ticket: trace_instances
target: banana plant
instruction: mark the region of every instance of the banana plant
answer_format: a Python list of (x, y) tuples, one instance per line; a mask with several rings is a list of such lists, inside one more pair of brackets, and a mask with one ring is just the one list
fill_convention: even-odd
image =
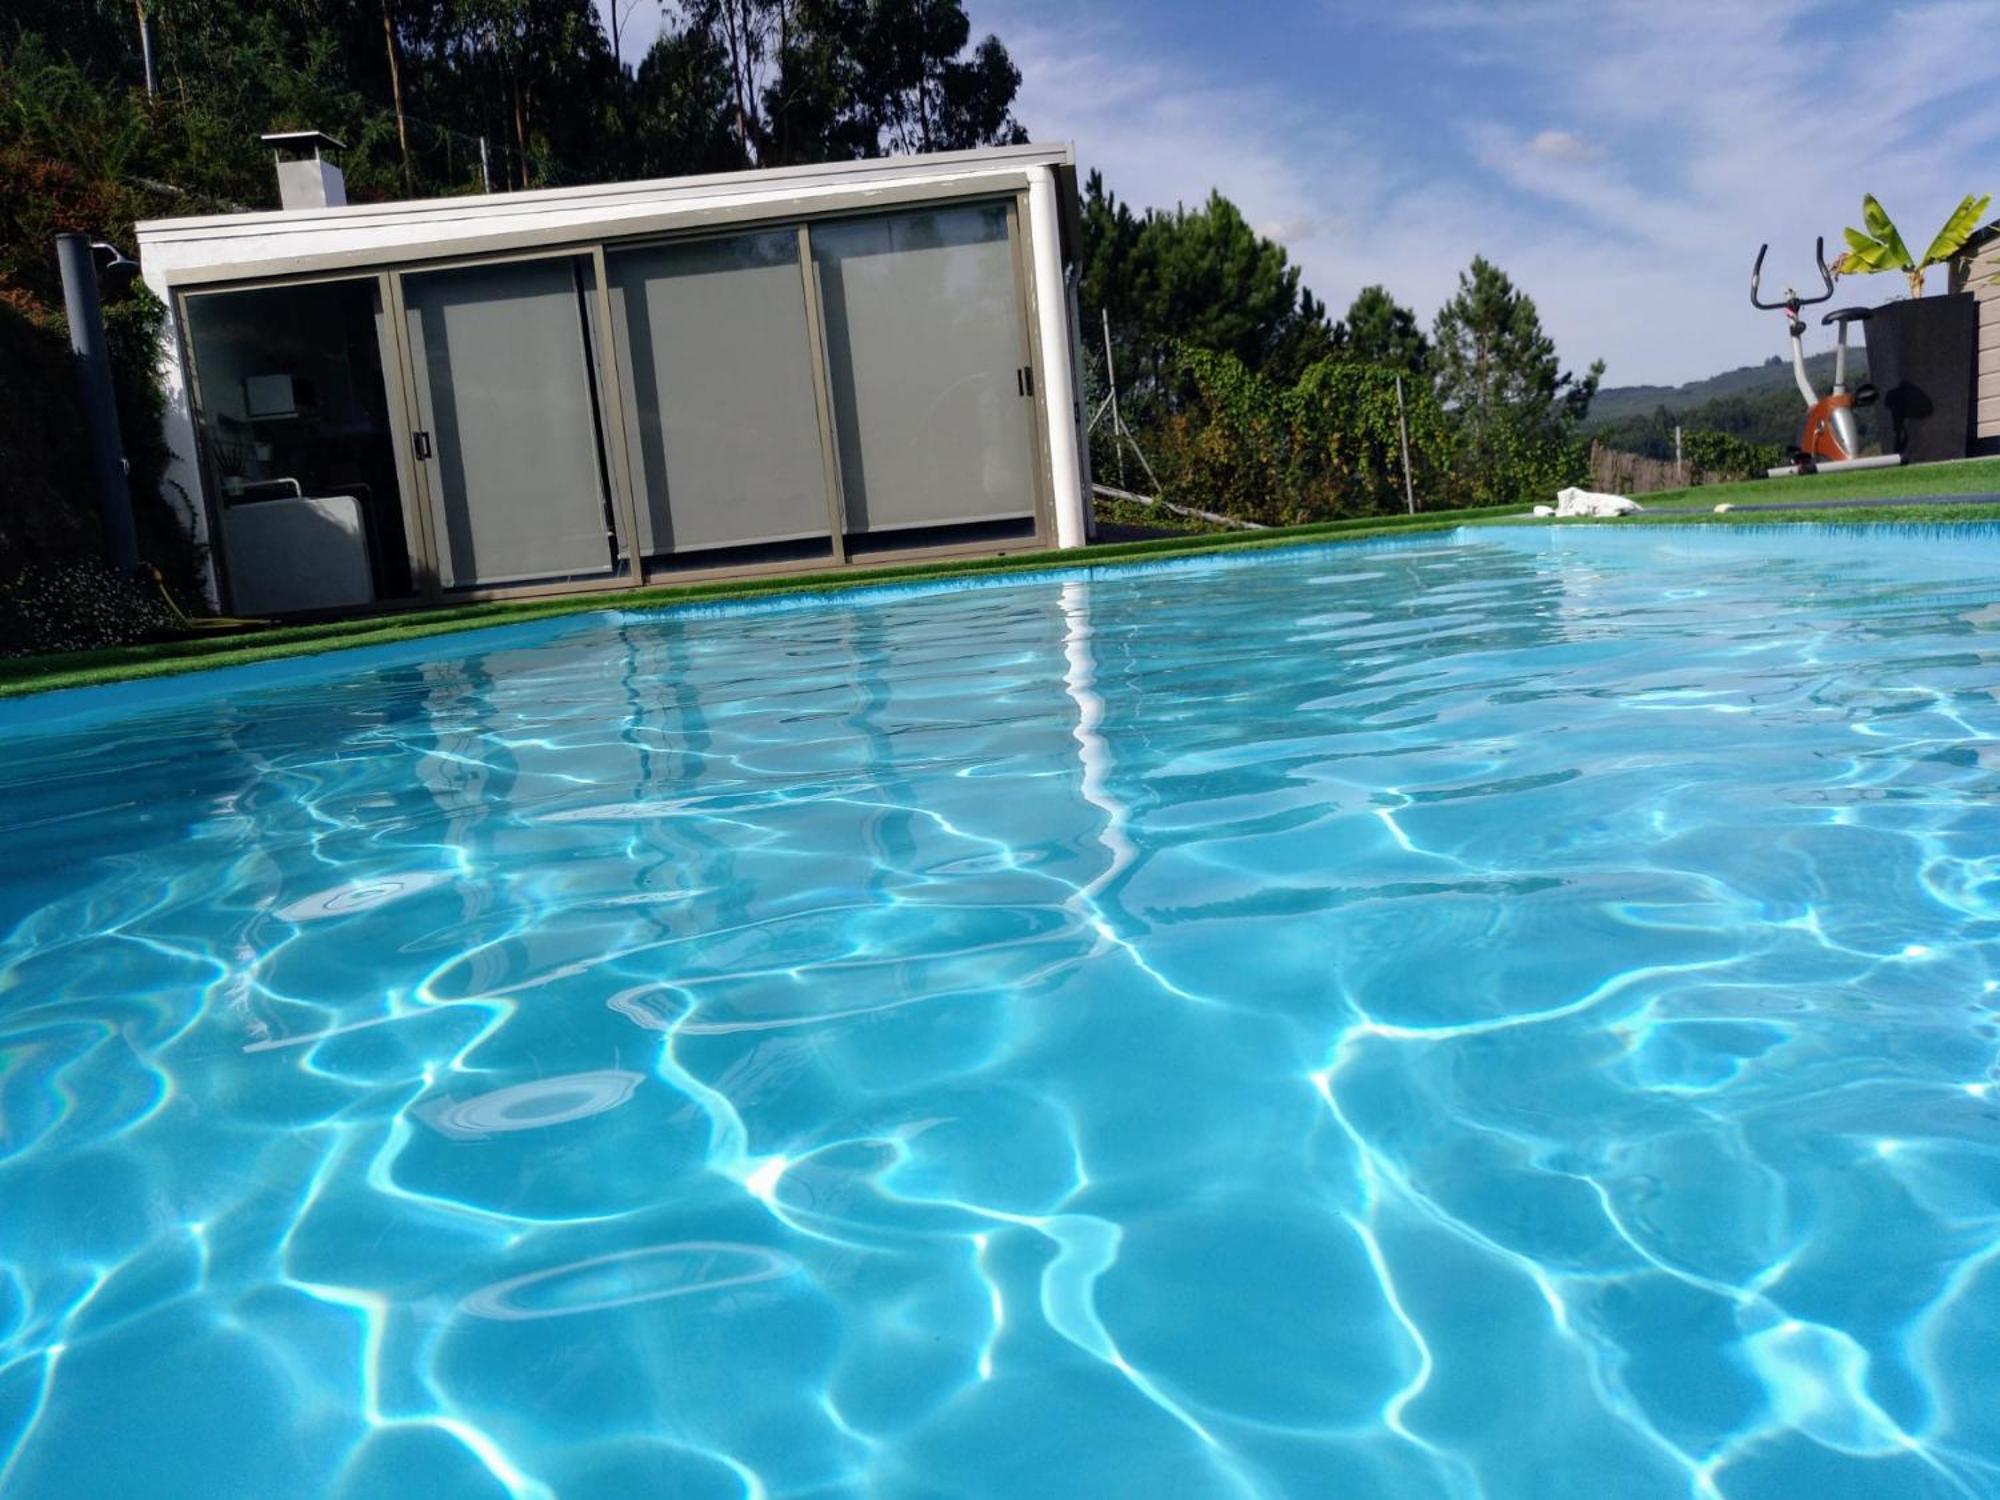
[(1843, 233), (1849, 249), (1837, 258), (1832, 268), (1835, 275), (1874, 273), (1898, 269), (1905, 274), (1913, 299), (1924, 295), (1925, 273), (1930, 266), (1944, 263), (1959, 253), (1980, 225), (1992, 200), (1990, 195), (1976, 197), (1968, 193), (1951, 214), (1920, 259), (1913, 259), (1894, 223), (1873, 195), (1864, 195), (1862, 202), (1864, 229), (1848, 228)]

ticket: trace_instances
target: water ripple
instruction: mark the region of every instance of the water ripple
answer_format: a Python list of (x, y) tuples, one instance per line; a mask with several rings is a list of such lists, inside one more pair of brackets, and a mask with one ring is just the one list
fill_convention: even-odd
[(2000, 555), (2000, 532), (1957, 530), (1502, 531), (658, 616), (599, 616), (9, 710), (0, 738), (0, 1493), (17, 1496), (444, 1493), (828, 1496), (1692, 1496), (2000, 1495)]

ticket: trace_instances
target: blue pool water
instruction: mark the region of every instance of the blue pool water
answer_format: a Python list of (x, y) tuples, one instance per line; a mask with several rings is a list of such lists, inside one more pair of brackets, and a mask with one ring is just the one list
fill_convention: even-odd
[(0, 739), (0, 1495), (15, 1497), (1309, 1497), (1994, 1496), (2000, 1466), (2000, 531), (1485, 531), (1076, 578), (661, 618), (601, 616), (10, 707)]

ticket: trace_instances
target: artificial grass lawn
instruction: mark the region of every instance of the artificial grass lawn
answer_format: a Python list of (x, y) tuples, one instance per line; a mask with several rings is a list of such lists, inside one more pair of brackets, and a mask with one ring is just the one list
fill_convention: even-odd
[(1708, 511), (1718, 504), (1790, 503), (1820, 500), (1964, 495), (2000, 492), (2000, 457), (1905, 467), (1873, 469), (1775, 480), (1763, 479), (1708, 485), (1636, 496), (1644, 508), (1697, 507)]
[[(1255, 532), (1189, 533), (1143, 541), (911, 565), (840, 569), (813, 573), (474, 604), (59, 655), (0, 660), (0, 698), (402, 641), (468, 629), (597, 611), (628, 611), (726, 600), (834, 592), (884, 583), (1135, 563), (1170, 556), (1263, 549), (1316, 540), (1354, 539), (1482, 524), (1549, 524), (1527, 515), (1527, 505), (1370, 517)], [(1941, 524), (2000, 519), (2000, 506), (1952, 505), (1949, 496), (2000, 491), (2000, 458), (1965, 462), (1706, 486), (1642, 496), (1649, 513), (1612, 522), (1572, 521), (1564, 525), (1787, 524)], [(1715, 504), (1903, 497), (1938, 496), (1936, 503), (1818, 512), (1712, 512)]]

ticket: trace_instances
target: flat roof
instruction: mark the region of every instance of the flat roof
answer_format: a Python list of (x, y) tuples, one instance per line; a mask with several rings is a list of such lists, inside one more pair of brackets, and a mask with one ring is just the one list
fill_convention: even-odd
[(1060, 241), (1072, 255), (1081, 241), (1072, 146), (1065, 144), (1006, 147), (525, 191), (143, 221), (136, 231), (145, 279), (155, 292), (301, 275), (362, 274), (376, 269), (643, 238), (668, 233), (715, 231), (837, 214), (917, 208), (959, 199), (1008, 195), (1028, 188), (1039, 174), (1055, 173)]
[(1073, 166), (1075, 158), (1072, 144), (997, 147), (622, 182), (291, 210), (275, 210), (144, 220), (136, 225), (140, 237), (156, 241), (319, 230), (351, 230), (431, 219), (458, 220), (489, 215), (513, 218), (538, 214), (560, 216), (638, 201), (662, 207), (696, 204), (710, 198), (766, 199), (818, 188), (865, 187), (958, 178), (987, 169)]

